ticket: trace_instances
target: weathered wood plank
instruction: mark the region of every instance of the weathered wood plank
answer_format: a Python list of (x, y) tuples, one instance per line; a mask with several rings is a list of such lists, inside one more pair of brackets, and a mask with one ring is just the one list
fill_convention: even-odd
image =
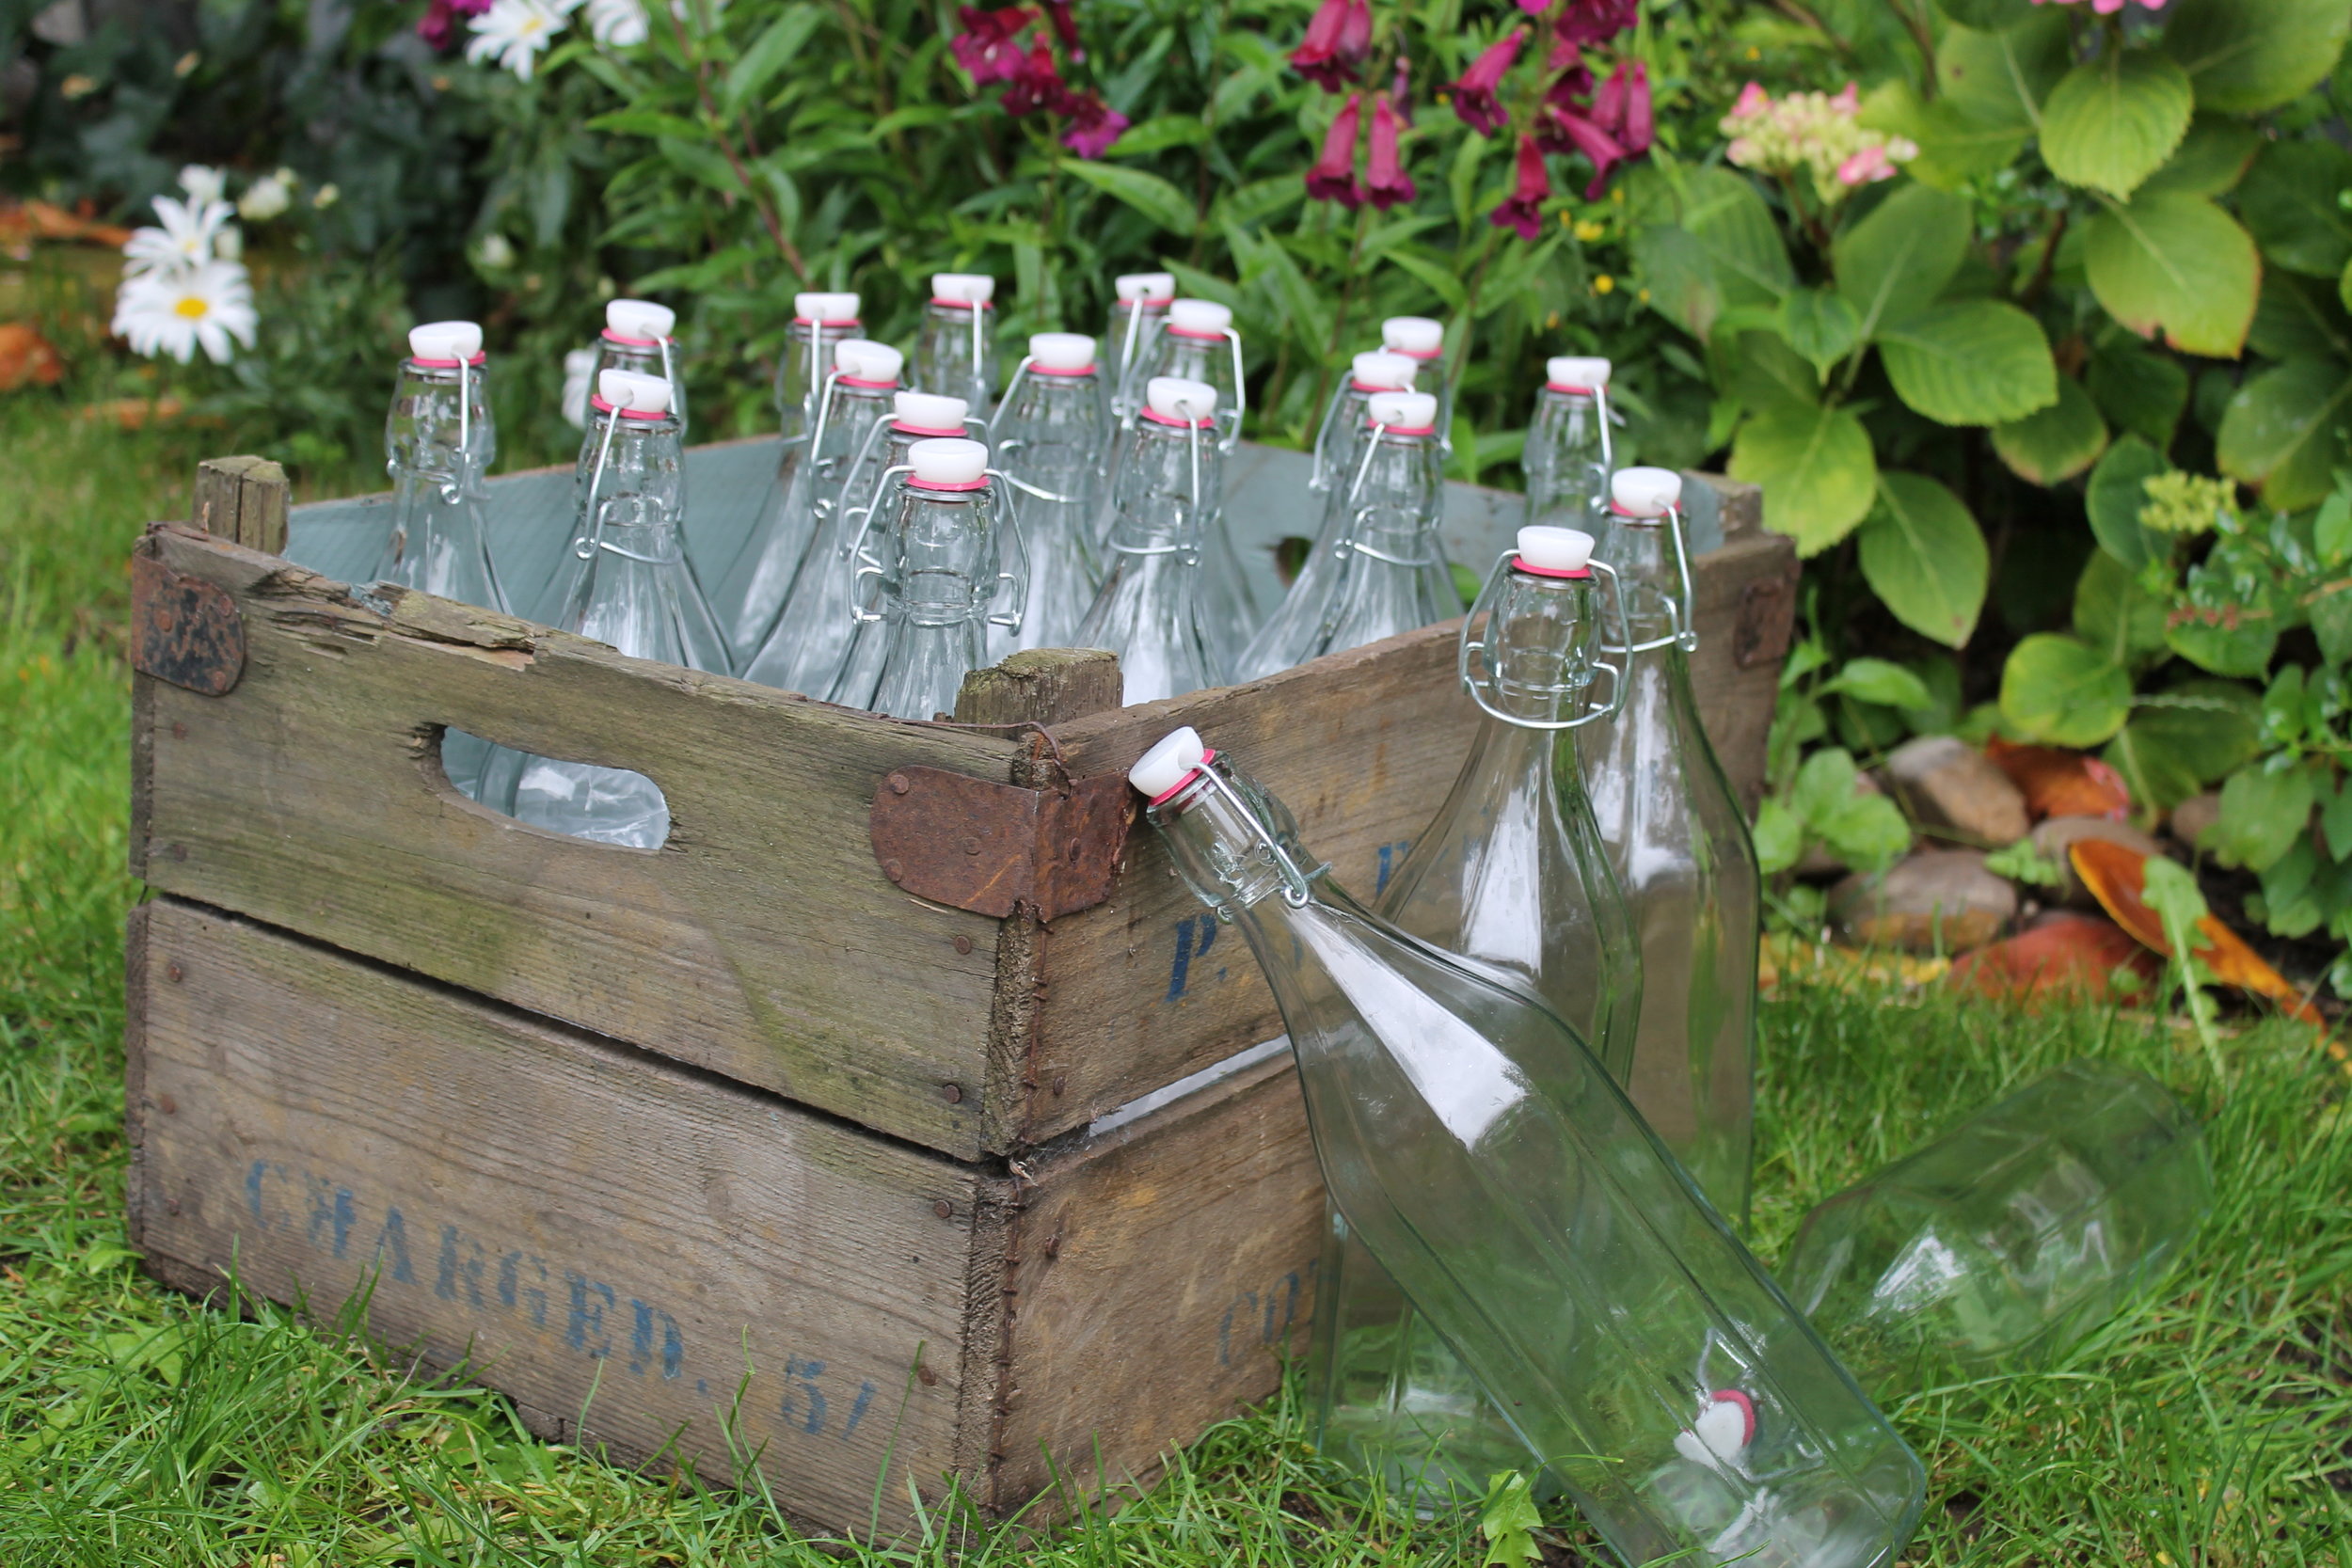
[(198, 531), (266, 554), (283, 554), (288, 539), (291, 487), (281, 465), (268, 459), (247, 455), (206, 460), (199, 466), (190, 517)]
[[(175, 571), (206, 577), (235, 595), (250, 648), (244, 679), (217, 700), (142, 679), (138, 796), (146, 801), (145, 832), (133, 852), (154, 885), (675, 1056), (964, 1158), (1000, 1145), (1007, 1111), (983, 1096), (995, 923), (901, 895), (878, 873), (866, 824), (875, 783), (894, 767), (925, 764), (1005, 780), (1017, 748), (1009, 740), (849, 712), (752, 684), (622, 657), (606, 647), (488, 612), (392, 589), (372, 599), (280, 561), (163, 526), (141, 546)], [(526, 827), (461, 797), (441, 774), (436, 744), (444, 724), (535, 752), (639, 770), (661, 784), (673, 813), (671, 839), (657, 852), (601, 845)]]
[(1121, 686), (1116, 654), (1101, 649), (1041, 648), (1014, 653), (993, 666), (966, 673), (958, 696), (954, 718), (958, 723), (982, 727), (1027, 724), (1052, 725), (1120, 705)]

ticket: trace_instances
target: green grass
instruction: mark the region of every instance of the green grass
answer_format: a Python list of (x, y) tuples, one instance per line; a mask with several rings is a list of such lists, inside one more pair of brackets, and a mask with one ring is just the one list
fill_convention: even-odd
[[(1019, 1562), (1079, 1565), (1476, 1563), (1461, 1529), (1359, 1512), (1303, 1446), (1294, 1410), (1281, 1400), (1210, 1433), (1150, 1495), (1036, 1541), (991, 1530), (950, 1507), (914, 1539), (860, 1545), (796, 1537), (765, 1497), (638, 1475), (529, 1436), (495, 1393), (409, 1378), (398, 1354), (256, 1302), (245, 1315), (198, 1308), (138, 1274), (120, 1227), (119, 927), (135, 890), (122, 875), (127, 775), (123, 554), (148, 516), (182, 510), (200, 434), (127, 436), (69, 421), (55, 403), (0, 399), (9, 483), (0, 487), (0, 1537), (8, 1568), (36, 1564), (310, 1565), (727, 1564)], [(2223, 1198), (2180, 1273), (2049, 1371), (1917, 1391), (1890, 1412), (1931, 1468), (1931, 1501), (1908, 1564), (2352, 1564), (2352, 1111), (2305, 1030), (2266, 1023), (2205, 1053), (2191, 1035), (2097, 1009), (2023, 1015), (1949, 999), (1806, 990), (1768, 1006), (1760, 1110), (1759, 1247), (1774, 1256), (1807, 1206), (2043, 1068), (2084, 1053), (2125, 1058), (2170, 1083), (2207, 1117)], [(1558, 1520), (1552, 1561), (1579, 1561), (1573, 1520)]]

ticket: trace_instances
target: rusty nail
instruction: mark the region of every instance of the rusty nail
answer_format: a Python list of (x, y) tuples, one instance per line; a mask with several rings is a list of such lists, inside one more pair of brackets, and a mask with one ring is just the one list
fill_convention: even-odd
[(168, 1214), (177, 1215), (181, 1210), (181, 1205), (179, 1200), (175, 1198), (167, 1199), (166, 1209)]
[(952, 1218), (954, 1212), (952, 1204), (944, 1198), (935, 1202), (933, 1206), (933, 1212), (937, 1217), (944, 1219)]
[(171, 726), (171, 734), (175, 739), (183, 739), (187, 738), (188, 732), (183, 722), (174, 721)]
[(934, 1386), (938, 1382), (938, 1375), (926, 1365), (918, 1363), (915, 1370), (917, 1380), (926, 1386)]
[(971, 938), (965, 935), (958, 935), (953, 940), (953, 944), (958, 954), (968, 955), (973, 951), (974, 944)]
[(177, 1109), (176, 1101), (172, 1095), (166, 1093), (159, 1096), (156, 1102), (162, 1113), (168, 1116), (176, 1114)]
[(883, 861), (882, 868), (887, 879), (896, 883), (903, 880), (904, 869), (901, 862), (896, 859)]
[(1060, 1236), (1057, 1233), (1046, 1238), (1041, 1247), (1046, 1258), (1050, 1259), (1057, 1258), (1060, 1244)]
[(894, 772), (888, 776), (887, 783), (893, 793), (903, 796), (908, 793), (911, 787), (909, 780), (901, 773)]
[(1052, 1082), (1052, 1093), (1058, 1098), (1066, 1092), (1066, 1075), (1057, 1073)]
[(949, 1103), (960, 1103), (963, 1098), (963, 1090), (959, 1084), (950, 1083), (944, 1085), (942, 1090), (943, 1098)]
[(981, 847), (979, 839), (976, 836), (967, 836), (961, 841), (963, 851), (968, 855), (977, 856), (980, 851)]
[(178, 963), (172, 962), (166, 965), (166, 974), (168, 980), (174, 983), (182, 982), (184, 977), (184, 971)]

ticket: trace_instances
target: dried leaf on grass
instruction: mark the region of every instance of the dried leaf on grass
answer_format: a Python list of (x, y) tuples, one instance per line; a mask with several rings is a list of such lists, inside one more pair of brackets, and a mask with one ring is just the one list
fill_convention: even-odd
[[(2069, 854), (2078, 876), (2118, 925), (2154, 953), (2172, 958), (2159, 915), (2144, 900), (2146, 855), (2122, 845), (2105, 840), (2080, 839), (2069, 847)], [(2209, 914), (2199, 921), (2198, 930), (2204, 942), (2194, 952), (2218, 982), (2274, 1001), (2293, 1016), (2324, 1028), (2326, 1022), (2297, 989), (2258, 956), (2235, 932)]]
[(1995, 736), (1987, 743), (1986, 753), (2024, 794), (2029, 816), (2036, 821), (2054, 816), (2096, 816), (2122, 822), (2130, 817), (2131, 795), (2120, 773), (2106, 763), (2086, 753), (2049, 746), (2011, 744)]
[(2067, 911), (2052, 915), (2029, 930), (1961, 957), (1951, 965), (1950, 981), (1955, 986), (2029, 1004), (2054, 996), (2096, 1001), (2112, 1000), (2124, 991), (2116, 982), (2121, 970), (2136, 974), (2146, 986), (2160, 977), (2160, 963), (2129, 934), (2108, 920)]
[(14, 391), (26, 385), (54, 386), (62, 378), (66, 368), (61, 355), (31, 324), (21, 322), (0, 323), (0, 392)]

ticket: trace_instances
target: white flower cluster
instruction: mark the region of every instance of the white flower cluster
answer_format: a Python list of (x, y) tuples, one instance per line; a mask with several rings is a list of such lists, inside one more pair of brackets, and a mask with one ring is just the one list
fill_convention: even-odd
[(468, 24), (473, 37), (466, 51), (469, 62), (490, 60), (526, 83), (532, 78), (539, 56), (564, 29), (575, 12), (585, 10), (590, 34), (598, 44), (628, 49), (644, 42), (649, 35), (649, 19), (642, 0), (494, 0), (487, 9)]
[[(111, 328), (144, 357), (167, 354), (185, 365), (199, 346), (214, 363), (229, 363), (238, 343), (250, 350), (259, 320), (252, 305), (249, 274), (240, 260), (243, 235), (229, 221), (266, 183), (277, 183), (278, 206), (269, 213), (247, 213), (255, 219), (284, 209), (291, 175), (282, 173), (256, 182), (236, 210), (225, 199), (226, 182), (221, 170), (189, 165), (178, 178), (186, 199), (157, 196), (151, 204), (161, 226), (136, 228), (124, 246), (125, 265)], [(266, 209), (271, 198), (264, 196), (258, 204)]]

